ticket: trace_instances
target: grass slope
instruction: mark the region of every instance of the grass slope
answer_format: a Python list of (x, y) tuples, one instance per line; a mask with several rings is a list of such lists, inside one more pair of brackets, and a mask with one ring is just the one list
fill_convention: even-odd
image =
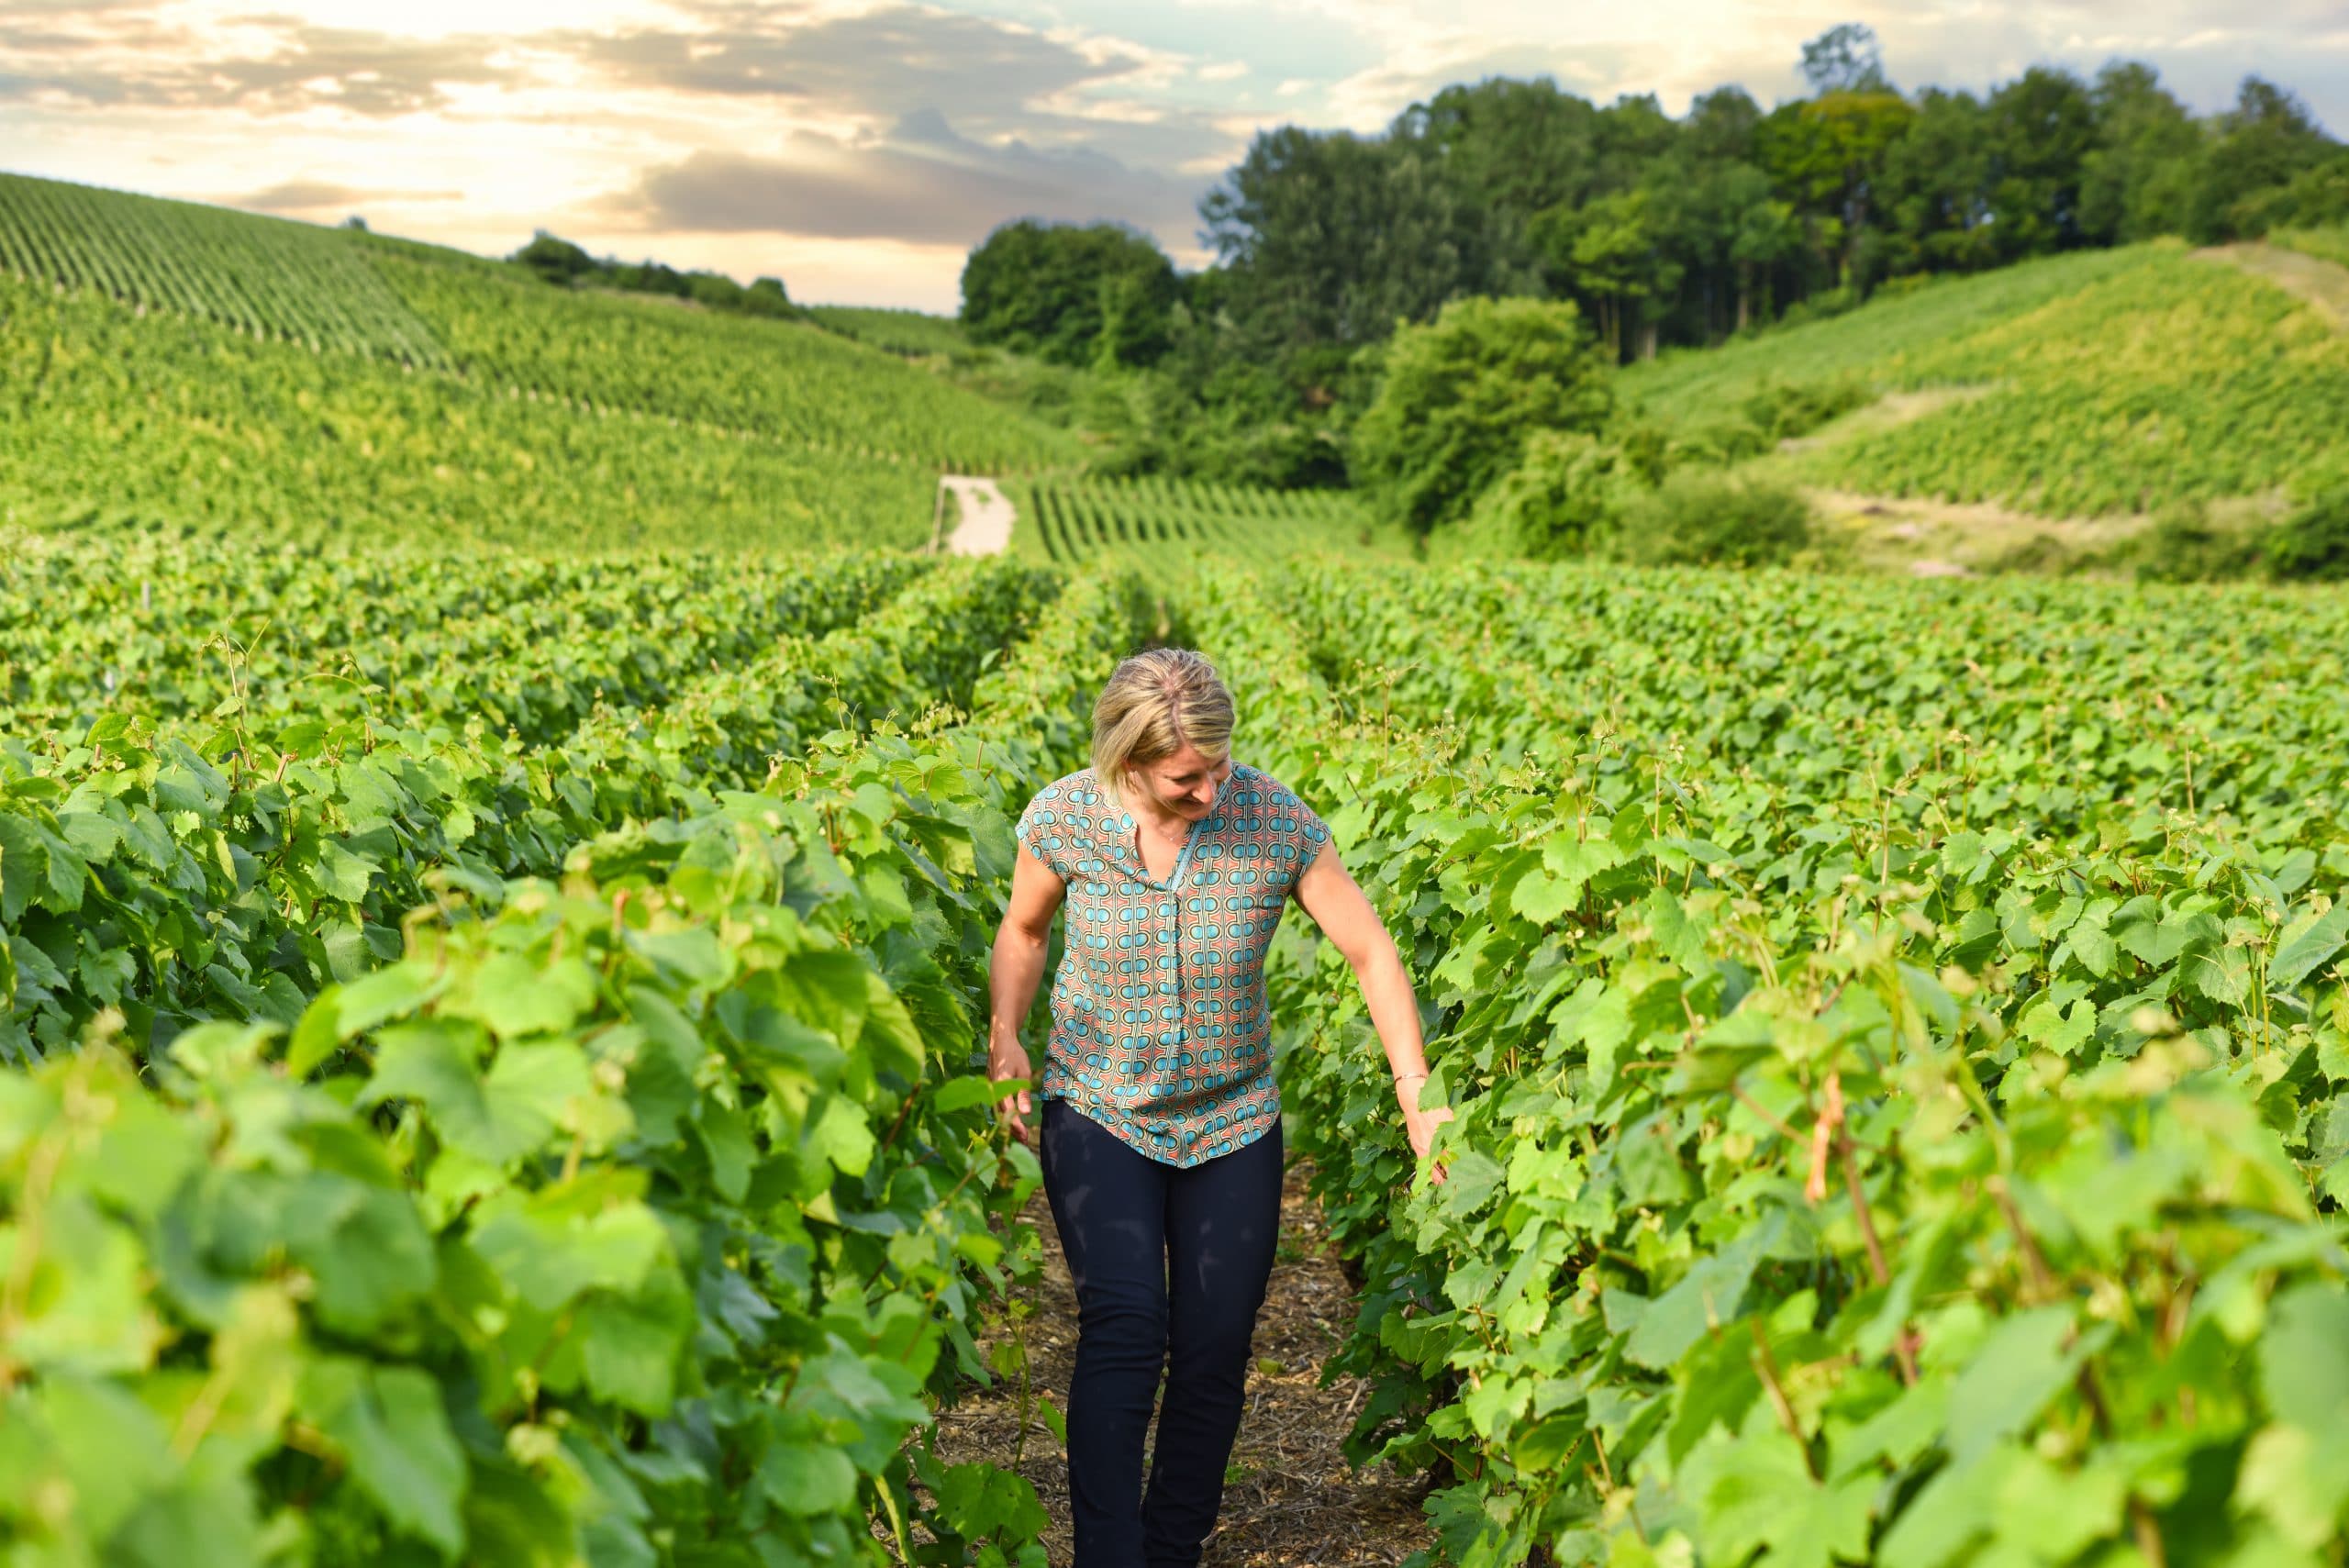
[(883, 350), (912, 358), (966, 351), (974, 346), (957, 319), (911, 309), (836, 306), (807, 306), (810, 317), (826, 329)]
[(2308, 302), (2264, 277), (2196, 258), (2174, 241), (2050, 259), (1974, 278), (1940, 282), (1852, 313), (1709, 351), (1677, 355), (1626, 372), (1625, 393), (1652, 415), (1683, 427), (1717, 417), (1767, 384), (1859, 378), (1878, 395), (1963, 388), (1970, 394), (1914, 406), (1917, 417), (1849, 424), (1787, 465), (1804, 482), (1874, 495), (2001, 505), (2047, 517), (2143, 514), (2170, 505), (2313, 494), (2349, 476), (2340, 410), (2349, 406), (2349, 339)]
[(0, 450), (0, 519), (39, 528), (168, 525), (207, 535), (255, 525), (279, 539), (449, 538), (562, 550), (699, 543), (787, 548), (844, 540), (912, 547), (924, 542), (940, 472), (1034, 473), (1074, 462), (1074, 439), (817, 325), (720, 315), (663, 299), (551, 289), (520, 268), (407, 241), (15, 176), (0, 176), (0, 395), (12, 437)]

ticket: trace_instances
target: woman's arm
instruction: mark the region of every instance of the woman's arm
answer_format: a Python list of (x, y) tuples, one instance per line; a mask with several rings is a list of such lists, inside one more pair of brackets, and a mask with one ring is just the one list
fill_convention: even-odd
[[(1024, 845), (1017, 855), (1010, 898), (991, 951), (989, 973), (991, 1006), (988, 1054), (990, 1079), (1032, 1078), (1030, 1060), (1019, 1037), (1019, 1027), (1030, 1011), (1046, 964), (1051, 925), (1065, 895), (1065, 883)], [(1033, 1142), (1026, 1118), (1031, 1113), (1031, 1091), (1023, 1089), (997, 1103), (998, 1117), (1020, 1142)]]
[[(1324, 845), (1296, 884), (1297, 900), (1353, 969), (1386, 1056), (1410, 1143), (1418, 1158), (1426, 1161), (1435, 1128), (1453, 1117), (1450, 1106), (1419, 1109), (1419, 1092), (1428, 1077), (1416, 996), (1394, 940), (1331, 845)], [(1431, 1166), (1431, 1179), (1442, 1181), (1442, 1169)]]

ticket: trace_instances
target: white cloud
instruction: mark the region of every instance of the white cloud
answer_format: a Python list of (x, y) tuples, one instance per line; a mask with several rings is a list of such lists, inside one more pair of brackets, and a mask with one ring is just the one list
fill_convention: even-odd
[(1765, 104), (1794, 91), (1801, 41), (1854, 15), (1876, 28), (1896, 83), (1985, 88), (2041, 60), (2088, 72), (2116, 55), (2148, 60), (2197, 108), (2223, 106), (2246, 71), (2290, 86), (2336, 131), (2349, 130), (2349, 13), (2332, 0), (1777, 0), (1767, 9), (1713, 0), (1651, 0), (1635, 9), (1558, 6), (1554, 0), (1159, 0), (1147, 13), (1119, 0), (0, 0), (0, 117), (8, 126), (7, 167), (203, 199), (241, 191), (246, 204), (335, 218), (345, 198), (380, 228), (504, 252), (538, 227), (740, 274), (812, 267), (851, 298), (860, 274), (891, 302), (952, 306), (963, 246), (996, 222), (1025, 214), (1133, 220), (1184, 255), (1196, 239), (1193, 203), (1265, 128), (1286, 122), (1373, 131), (1451, 81), (1542, 73), (1604, 103), (1622, 92), (1653, 92), (1675, 114), (1698, 93), (1735, 82)]

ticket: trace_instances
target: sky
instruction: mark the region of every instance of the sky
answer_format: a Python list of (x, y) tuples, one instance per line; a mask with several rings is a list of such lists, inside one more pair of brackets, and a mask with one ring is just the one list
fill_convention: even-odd
[(783, 279), (795, 300), (954, 309), (966, 252), (998, 224), (1019, 217), (1127, 222), (1155, 236), (1181, 265), (1206, 263), (1196, 206), (1260, 130), (1285, 124), (1373, 132), (1449, 82), (1544, 74), (1598, 102), (1650, 92), (1676, 115), (1695, 94), (1736, 83), (1766, 106), (1798, 93), (1801, 42), (1843, 20), (1873, 27), (1895, 84), (1985, 89), (2037, 62), (2089, 73), (2113, 58), (2145, 60), (2198, 112), (2224, 107), (2247, 72), (2288, 86), (2336, 136), (2349, 131), (2349, 0), (1645, 0), (1635, 6), (1532, 0), (0, 0), (0, 170), (220, 204), (322, 223), (361, 214), (373, 228), (502, 256), (544, 228), (603, 254)]

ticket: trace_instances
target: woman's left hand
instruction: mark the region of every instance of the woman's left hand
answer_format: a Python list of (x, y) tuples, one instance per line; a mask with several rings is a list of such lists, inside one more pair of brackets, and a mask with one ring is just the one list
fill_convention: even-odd
[(1406, 1085), (1403, 1111), (1407, 1134), (1417, 1160), (1427, 1168), (1431, 1182), (1440, 1184), (1447, 1178), (1444, 1167), (1430, 1163), (1429, 1159), (1435, 1128), (1454, 1118), (1454, 1112), (1449, 1105), (1441, 1105), (1423, 1110), (1416, 1108), (1411, 1102), (1416, 1098), (1419, 1084)]

